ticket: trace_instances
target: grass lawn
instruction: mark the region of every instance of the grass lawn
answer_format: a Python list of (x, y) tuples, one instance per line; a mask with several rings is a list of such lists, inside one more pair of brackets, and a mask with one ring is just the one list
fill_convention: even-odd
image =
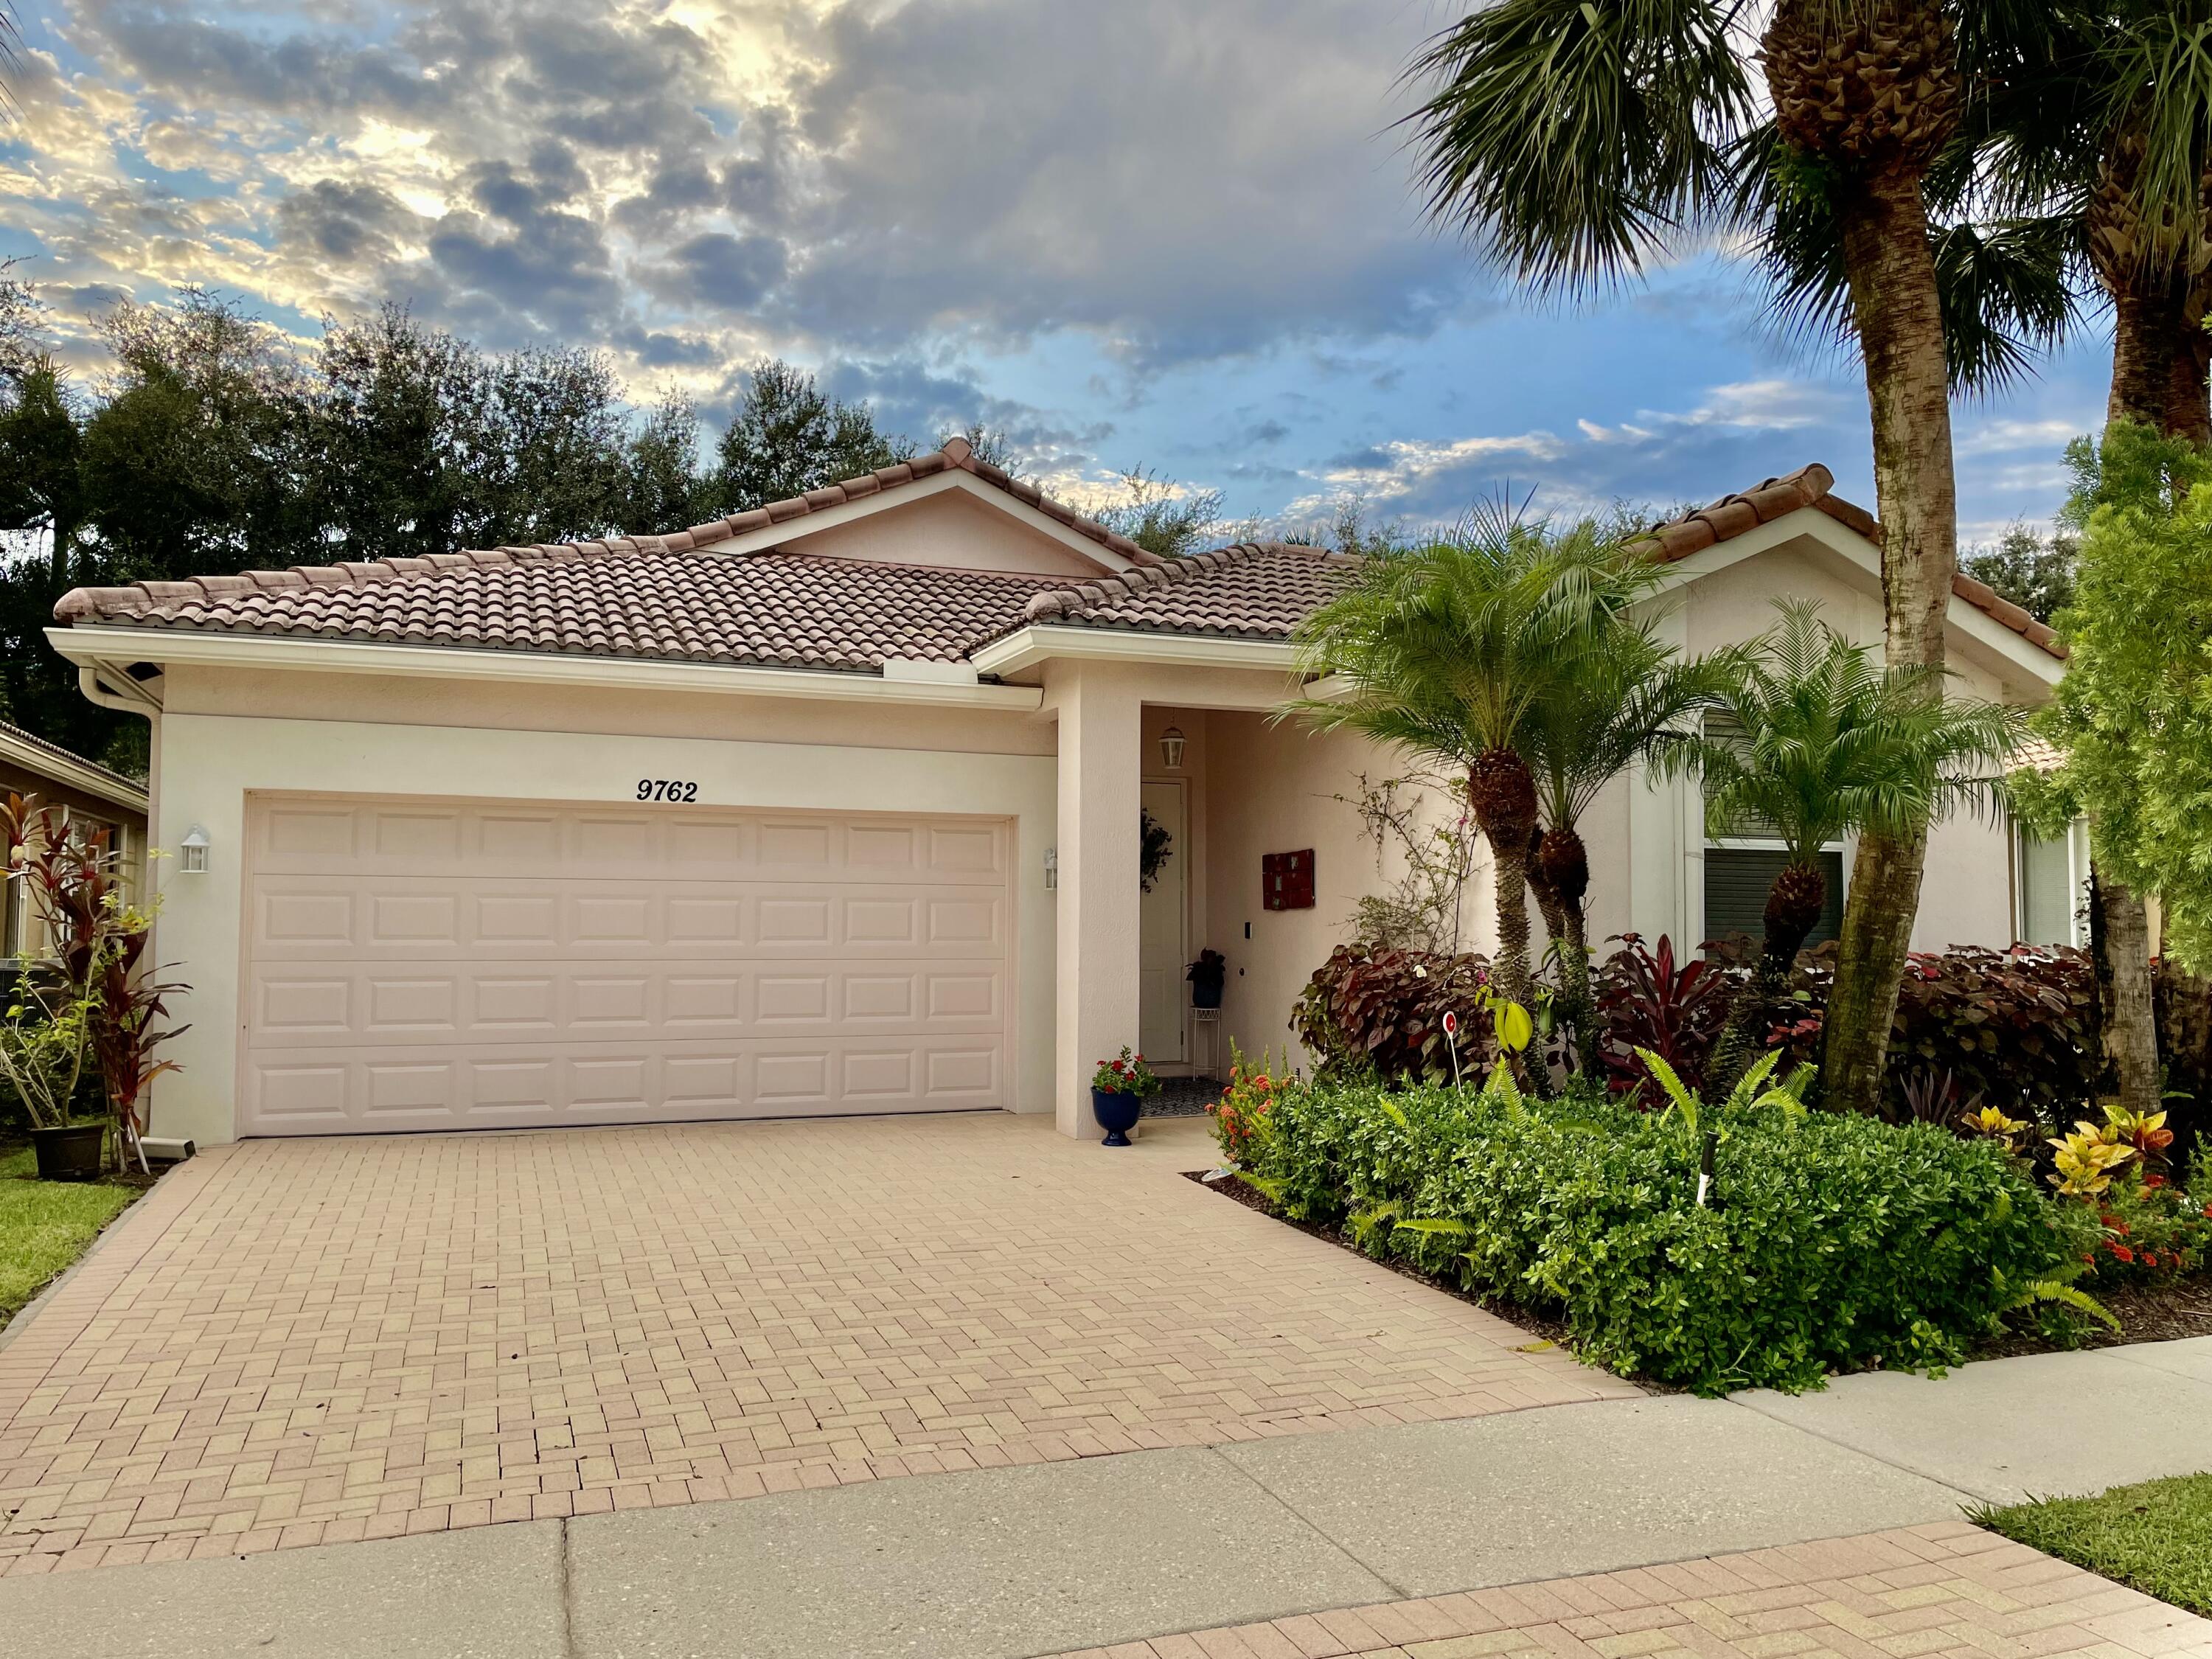
[(4, 1327), (47, 1281), (75, 1261), (110, 1221), (141, 1194), (131, 1187), (96, 1183), (43, 1182), (33, 1178), (33, 1152), (27, 1147), (13, 1152), (0, 1152), (0, 1327)]
[(1972, 1518), (2004, 1535), (2200, 1615), (2212, 1616), (2212, 1474), (2200, 1474), (2121, 1486), (2093, 1497), (2041, 1500), (1978, 1513)]

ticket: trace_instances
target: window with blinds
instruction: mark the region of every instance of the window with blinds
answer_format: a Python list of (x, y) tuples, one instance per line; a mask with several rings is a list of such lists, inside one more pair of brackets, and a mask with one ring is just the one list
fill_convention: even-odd
[[(1710, 939), (1723, 939), (1739, 933), (1758, 939), (1764, 931), (1763, 910), (1771, 885), (1787, 862), (1787, 854), (1780, 850), (1708, 845), (1705, 856), (1705, 936)], [(1822, 851), (1818, 860), (1826, 879), (1827, 892), (1820, 919), (1806, 941), (1808, 945), (1837, 937), (1842, 916), (1844, 873), (1841, 850)]]

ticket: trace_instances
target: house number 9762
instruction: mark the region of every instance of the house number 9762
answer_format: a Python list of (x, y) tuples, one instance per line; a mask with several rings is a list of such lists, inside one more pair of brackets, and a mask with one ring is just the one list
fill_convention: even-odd
[(697, 801), (699, 787), (696, 782), (666, 780), (642, 779), (636, 785), (636, 799), (641, 801), (658, 801), (694, 803)]

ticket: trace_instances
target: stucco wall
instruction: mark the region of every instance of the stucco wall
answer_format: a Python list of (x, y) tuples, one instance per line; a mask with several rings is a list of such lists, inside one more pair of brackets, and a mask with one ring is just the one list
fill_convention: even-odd
[[(173, 848), (194, 823), (204, 826), (212, 842), (209, 873), (188, 877), (163, 864), (160, 952), (194, 988), (185, 1011), (194, 1028), (166, 1051), (185, 1068), (155, 1085), (152, 1132), (217, 1142), (230, 1139), (240, 1030), (241, 849), (247, 793), (306, 791), (633, 804), (640, 776), (676, 776), (699, 782), (701, 803), (721, 806), (968, 813), (1014, 821), (1017, 915), (1012, 1037), (1020, 1109), (1051, 1109), (1054, 908), (1042, 883), (1042, 849), (1054, 842), (1055, 763), (1049, 755), (867, 747), (709, 735), (806, 718), (745, 707), (750, 698), (694, 697), (693, 736), (655, 734), (648, 744), (617, 731), (534, 731), (506, 726), (331, 720), (321, 676), (297, 675), (289, 684), (227, 689), (204, 675), (180, 702), (276, 709), (316, 708), (323, 719), (172, 711), (163, 717), (156, 842)], [(592, 694), (600, 726), (653, 726), (668, 713), (603, 692)], [(377, 684), (359, 707), (387, 712), (404, 700), (421, 715), (416, 686)], [(1007, 748), (1034, 743), (1033, 722), (1001, 714)], [(452, 705), (476, 719), (485, 712), (473, 696)]]
[(1082, 580), (1097, 574), (1101, 564), (1018, 521), (1002, 507), (986, 504), (961, 489), (954, 488), (805, 535), (793, 544), (808, 555), (960, 568), (1064, 574)]

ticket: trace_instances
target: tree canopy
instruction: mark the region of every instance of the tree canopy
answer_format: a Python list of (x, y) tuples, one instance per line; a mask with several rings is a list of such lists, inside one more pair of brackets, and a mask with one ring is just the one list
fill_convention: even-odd
[[(353, 321), (326, 320), (320, 339), (307, 349), (222, 297), (189, 289), (167, 305), (125, 301), (96, 325), (111, 366), (94, 380), (68, 372), (32, 290), (0, 271), (0, 717), (130, 770), (143, 763), (143, 727), (81, 697), (73, 669), (45, 644), (53, 603), (68, 588), (674, 529), (818, 487), (912, 454), (915, 444), (882, 428), (869, 405), (828, 398), (808, 373), (773, 359), (753, 366), (715, 453), (703, 456), (698, 411), (672, 392), (642, 407), (632, 403), (605, 356), (579, 349), (487, 350), (394, 307)], [(1004, 438), (975, 427), (970, 440), (1004, 465)]]
[(2082, 439), (2069, 453), (2078, 482), (2067, 516), (2081, 532), (2074, 602), (2055, 619), (2071, 655), (2052, 703), (2035, 717), (2035, 726), (2064, 757), (2056, 772), (2016, 774), (2013, 787), (2020, 811), (2050, 833), (2086, 814), (2098, 871), (2136, 892), (2157, 895), (2163, 907), (2166, 953), (2194, 973), (2212, 972), (2212, 844), (2203, 831), (2212, 806), (2212, 453), (2131, 422), (2113, 422), (2099, 447)]

